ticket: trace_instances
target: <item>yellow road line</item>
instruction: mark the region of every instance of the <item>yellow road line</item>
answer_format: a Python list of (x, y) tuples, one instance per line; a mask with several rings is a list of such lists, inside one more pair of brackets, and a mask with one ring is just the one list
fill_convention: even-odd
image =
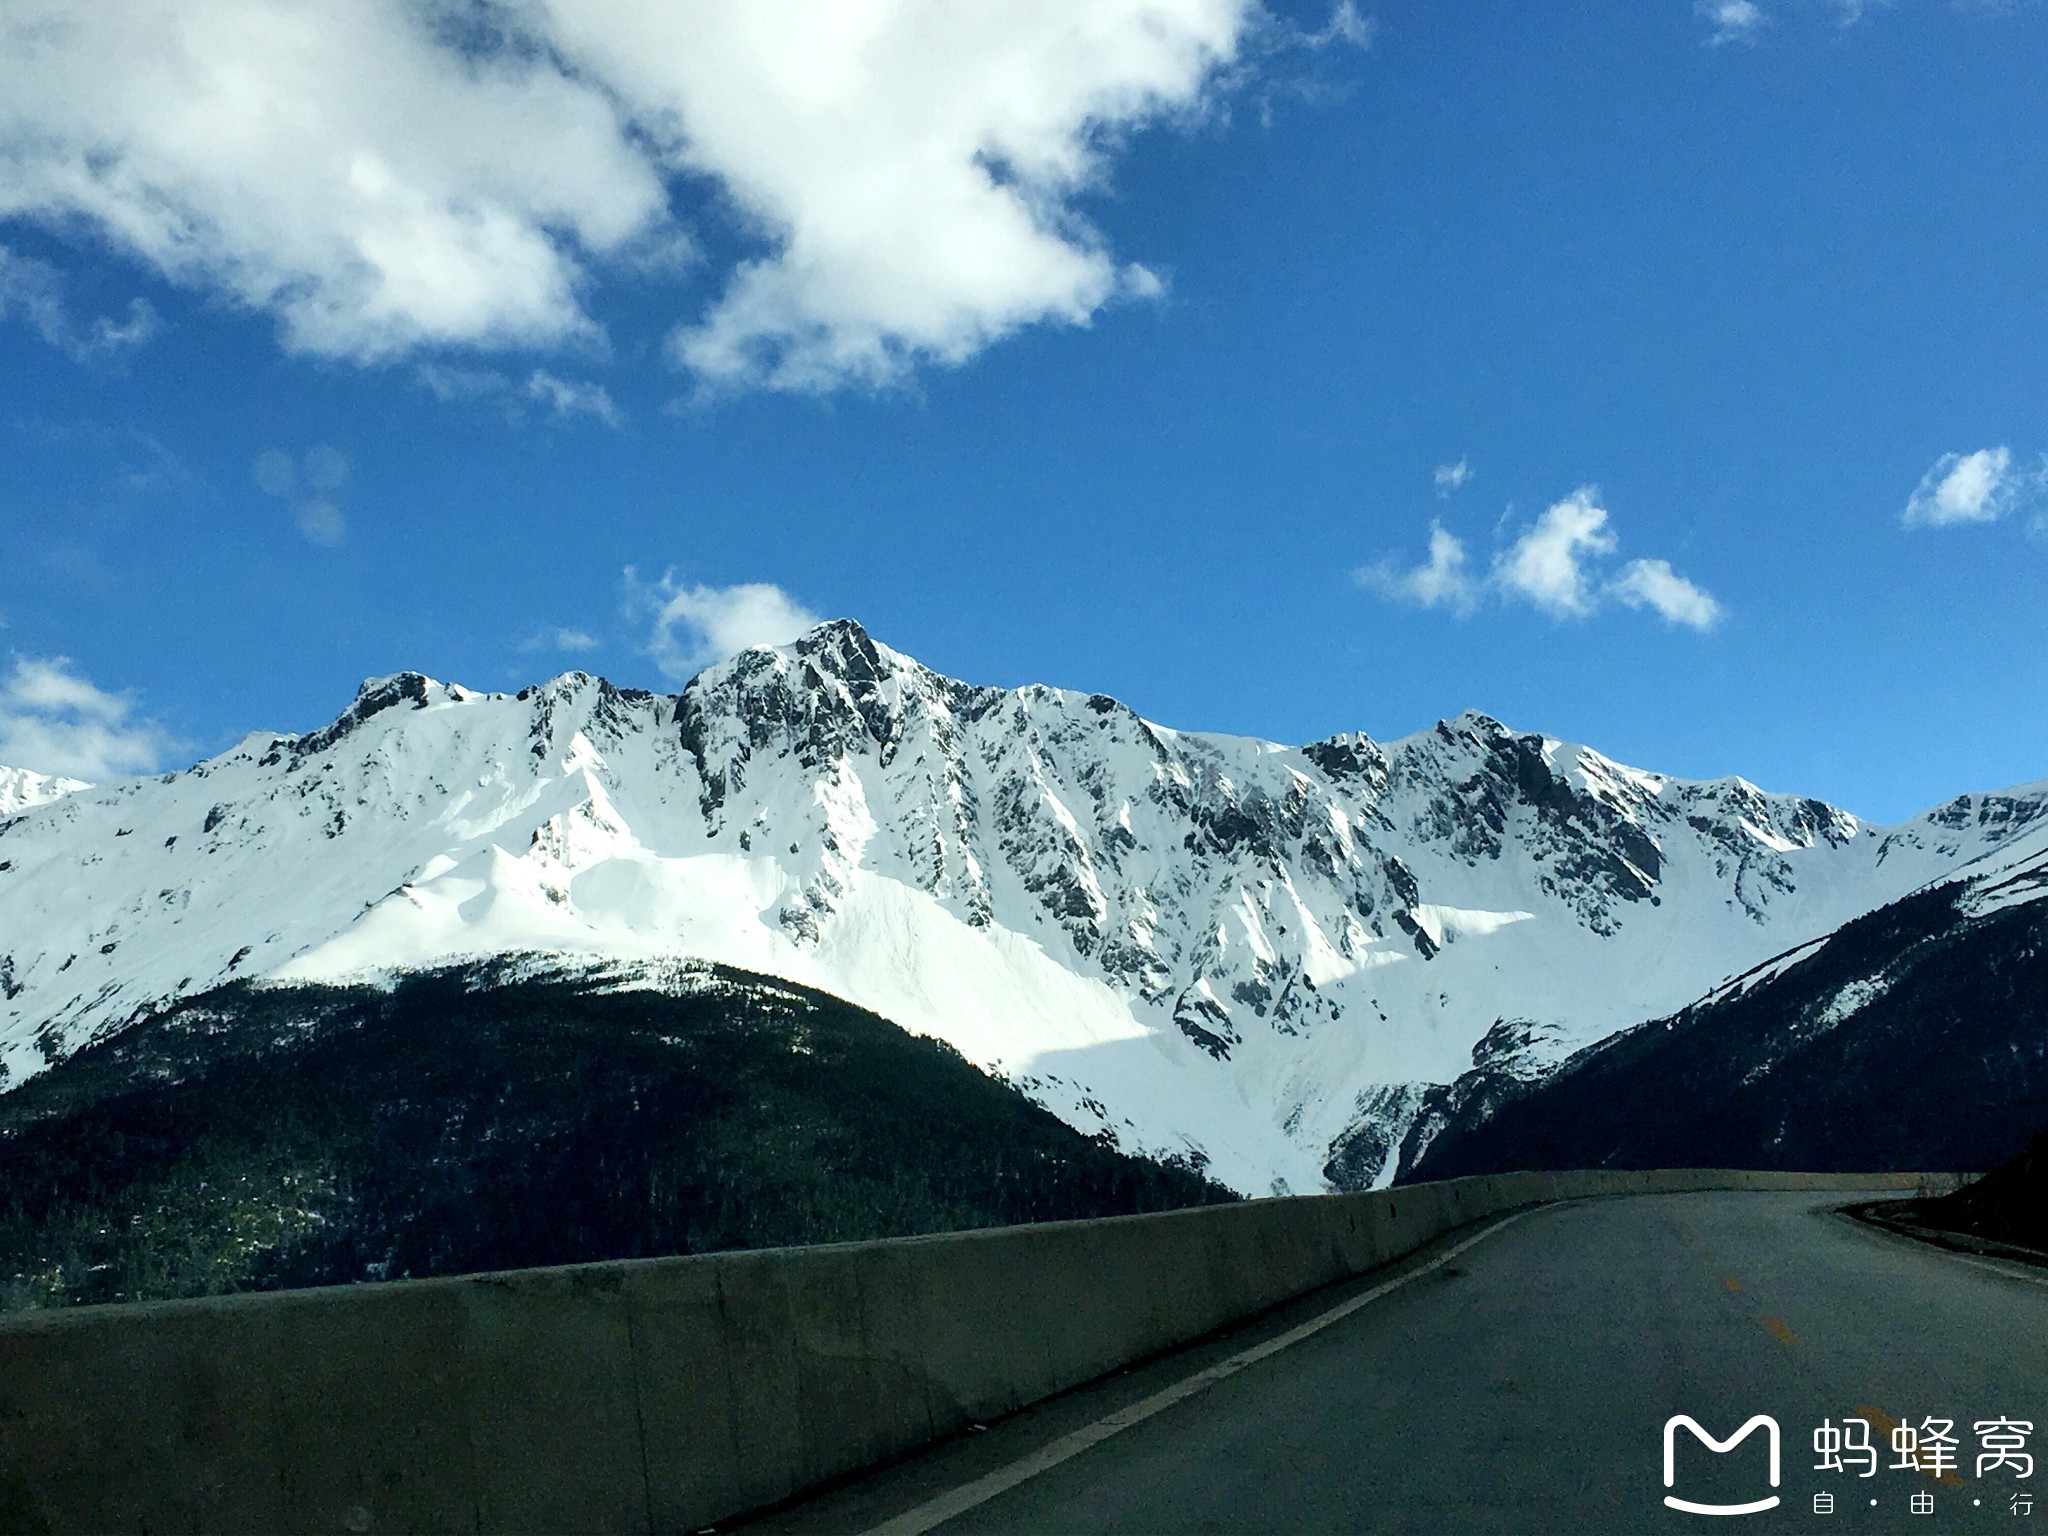
[(1764, 1328), (1783, 1344), (1796, 1347), (1804, 1342), (1781, 1318), (1774, 1316), (1764, 1316), (1758, 1320)]
[(1723, 1283), (1730, 1292), (1741, 1292), (1744, 1288), (1741, 1282), (1735, 1277), (1731, 1275), (1723, 1275)]

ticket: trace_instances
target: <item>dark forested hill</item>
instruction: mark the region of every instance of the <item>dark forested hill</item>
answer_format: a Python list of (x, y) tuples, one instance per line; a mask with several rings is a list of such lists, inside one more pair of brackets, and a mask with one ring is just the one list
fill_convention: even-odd
[(2033, 1250), (2037, 1255), (2048, 1255), (2048, 1131), (2044, 1131), (2023, 1154), (1953, 1194), (1883, 1208), (1910, 1223)]
[(1413, 1179), (1515, 1168), (1715, 1166), (1817, 1170), (1982, 1170), (2015, 1157), (2048, 1122), (2048, 901), (2039, 899), (2048, 866), (2040, 861), (1992, 880), (1953, 883), (1909, 896), (1731, 984), (1673, 1017), (1647, 1023), (1585, 1050), (1534, 1082), (1512, 1081), (1479, 1069), (1444, 1094)]
[(611, 991), (592, 979), (521, 978), (517, 961), (410, 976), (391, 987), (224, 987), (129, 1027), (0, 1098), (0, 1302), (9, 1307), (152, 1298), (732, 1248), (849, 1240), (1163, 1208), (1233, 1198), (1191, 1168), (1132, 1157), (1080, 1134), (945, 1047), (824, 994), (718, 967), (692, 971), (680, 991)]

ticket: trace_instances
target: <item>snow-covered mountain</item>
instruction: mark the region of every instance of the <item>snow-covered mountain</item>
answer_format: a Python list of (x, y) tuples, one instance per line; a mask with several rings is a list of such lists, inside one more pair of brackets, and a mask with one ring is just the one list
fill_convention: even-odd
[(1515, 1168), (1692, 1166), (1821, 1169), (1984, 1169), (2014, 1157), (2048, 1123), (2048, 820), (2041, 820), (1958, 873), (1744, 972), (1668, 1018), (1653, 1019), (1589, 1046), (1550, 1072), (1516, 1078), (1480, 1061), (1454, 1084), (1431, 1089), (1402, 1146), (1403, 1176), (1427, 1179)]
[(2048, 810), (2048, 785), (1958, 800), (1896, 828), (1871, 827), (1819, 801), (1648, 773), (1472, 713), (1386, 745), (1352, 734), (1300, 747), (1160, 728), (1101, 694), (975, 687), (940, 676), (839, 620), (786, 647), (751, 650), (696, 677), (678, 697), (626, 691), (578, 672), (507, 697), (405, 675), (373, 681), (333, 724), (305, 736), (257, 735), (182, 774), (71, 793), (0, 821), (0, 1064), (13, 1083), (154, 1006), (233, 978), (334, 979), (485, 954), (532, 951), (633, 974), (645, 961), (695, 955), (823, 988), (954, 1045), (1085, 1131), (1110, 1130), (1127, 1149), (1198, 1152), (1214, 1175), (1245, 1191), (1320, 1188), (1332, 1142), (1349, 1132), (1350, 1178), (1387, 1180), (1396, 1170), (1357, 1149), (1398, 1143), (1425, 1084), (1453, 1081), (1480, 1043), (1541, 1062), (1693, 1000), (1715, 983), (1985, 854)]
[(89, 786), (84, 781), (41, 774), (24, 769), (0, 766), (0, 816), (5, 816)]

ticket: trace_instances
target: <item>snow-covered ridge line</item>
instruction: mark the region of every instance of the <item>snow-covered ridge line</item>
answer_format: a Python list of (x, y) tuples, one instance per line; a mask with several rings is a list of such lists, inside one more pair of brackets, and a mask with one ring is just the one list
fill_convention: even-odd
[(181, 774), (72, 793), (0, 820), (0, 1061), (11, 1084), (148, 1008), (236, 977), (330, 979), (520, 951), (652, 974), (685, 958), (722, 962), (837, 993), (1022, 1081), (1080, 1130), (1111, 1130), (1126, 1147), (1194, 1154), (1240, 1190), (1318, 1188), (1332, 1138), (1415, 1097), (1389, 1089), (1455, 1078), (1502, 1019), (1561, 1051), (1691, 1002), (1711, 985), (2028, 834), (2048, 832), (2048, 788), (1964, 798), (1892, 829), (1736, 779), (1686, 782), (1468, 713), (1392, 743), (1346, 734), (1301, 747), (1156, 727), (1110, 697), (1043, 687), (988, 689), (940, 676), (839, 620), (788, 646), (747, 651), (663, 696), (573, 672), (513, 695), (474, 692), (409, 673), (370, 681), (331, 725), (299, 736), (258, 734)]
[(0, 765), (0, 818), (92, 786), (83, 781)]

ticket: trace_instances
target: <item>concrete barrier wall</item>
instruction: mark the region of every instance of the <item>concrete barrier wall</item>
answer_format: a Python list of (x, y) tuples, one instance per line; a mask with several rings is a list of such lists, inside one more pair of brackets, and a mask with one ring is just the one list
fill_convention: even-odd
[(1927, 1175), (1808, 1175), (1684, 1170), (1511, 1175), (1137, 1216), (869, 1243), (613, 1263), (445, 1279), (28, 1314), (0, 1320), (0, 1532), (19, 1531), (689, 1531), (873, 1465), (1406, 1254), (1459, 1225), (1556, 1198), (1711, 1189), (1836, 1190), (1924, 1187)]

